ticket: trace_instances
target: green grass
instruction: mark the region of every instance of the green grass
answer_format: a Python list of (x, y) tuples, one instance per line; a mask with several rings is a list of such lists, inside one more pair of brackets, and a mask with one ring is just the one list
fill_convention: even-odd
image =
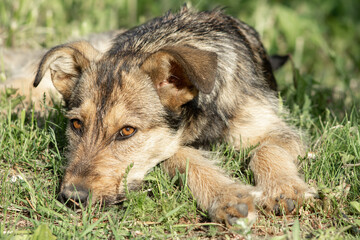
[[(359, 1), (354, 0), (338, 1), (266, 1), (262, 0), (212, 1), (192, 1), (191, 5), (203, 11), (220, 5), (228, 6), (227, 12), (254, 26), (260, 33), (270, 53), (291, 53), (294, 64), (288, 64), (277, 73), (282, 99), (291, 112), (290, 121), (308, 134), (309, 156), (300, 160), (304, 177), (309, 184), (318, 187), (320, 199), (310, 201), (301, 208), (295, 216), (285, 216), (277, 217), (264, 213), (259, 214), (257, 222), (249, 228), (228, 229), (221, 225), (210, 223), (207, 214), (196, 208), (196, 203), (188, 189), (179, 187), (177, 182), (184, 181), (184, 176), (178, 174), (173, 180), (157, 167), (149, 174), (141, 191), (127, 193), (127, 201), (118, 206), (104, 206), (94, 203), (91, 208), (83, 208), (77, 211), (64, 207), (57, 199), (58, 188), (66, 163), (64, 155), (66, 148), (64, 129), (64, 111), (58, 103), (55, 107), (45, 107), (41, 115), (22, 103), (22, 98), (10, 89), (0, 94), (0, 239), (24, 239), (32, 237), (47, 239), (46, 234), (55, 236), (59, 239), (185, 238), (198, 238), (273, 237), (277, 239), (297, 239), (308, 238), (331, 239), (360, 239), (360, 119), (359, 115), (360, 91), (359, 76), (360, 28)], [(24, 47), (31, 48), (50, 47), (70, 39), (91, 33), (132, 26), (139, 24), (154, 16), (160, 15), (170, 8), (179, 9), (179, 1), (152, 1), (138, 0), (106, 1), (55, 0), (50, 2), (39, 0), (2, 0), (0, 4), (0, 47)], [(231, 175), (249, 183), (253, 182), (252, 173), (246, 168), (249, 149), (243, 152), (235, 152), (227, 145), (213, 150), (219, 151), (226, 157), (222, 165)], [(7, 79), (6, 75), (0, 55), (0, 78)]]

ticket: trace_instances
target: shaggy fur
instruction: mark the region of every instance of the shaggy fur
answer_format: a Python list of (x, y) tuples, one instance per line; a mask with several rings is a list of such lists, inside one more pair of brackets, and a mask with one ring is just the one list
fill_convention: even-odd
[[(67, 131), (69, 142), (68, 164), (61, 188), (61, 198), (65, 201), (69, 198), (86, 204), (90, 191), (93, 199), (114, 203), (124, 199), (124, 175), (129, 189), (137, 188), (147, 173), (157, 164), (162, 163), (164, 170), (173, 175), (176, 169), (183, 173), (188, 163), (188, 185), (201, 208), (208, 210), (212, 220), (230, 225), (236, 223), (237, 219), (245, 217), (252, 219), (256, 216), (255, 203), (278, 213), (281, 205), (288, 213), (293, 211), (296, 203), (315, 193), (300, 177), (296, 167), (297, 157), (305, 152), (297, 131), (285, 123), (279, 116), (285, 114), (280, 112), (275, 90), (276, 84), (270, 62), (255, 30), (244, 23), (224, 14), (219, 10), (207, 12), (195, 12), (184, 7), (178, 14), (170, 13), (119, 35), (114, 39), (112, 47), (106, 53), (100, 53), (87, 42), (75, 42), (55, 47), (46, 53), (39, 66), (34, 83), (35, 88), (50, 68), (52, 82), (63, 97), (68, 113), (69, 123)], [(245, 185), (228, 177), (209, 159), (204, 151), (212, 144), (225, 142), (237, 148), (259, 145), (253, 150), (250, 167), (254, 173), (256, 186)], [(126, 169), (131, 170), (125, 175)]]

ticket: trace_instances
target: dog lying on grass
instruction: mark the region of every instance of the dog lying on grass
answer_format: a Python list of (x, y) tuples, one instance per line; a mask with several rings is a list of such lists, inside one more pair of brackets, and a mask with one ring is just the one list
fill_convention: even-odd
[[(298, 156), (304, 154), (304, 147), (296, 130), (285, 123), (278, 115), (285, 115), (279, 110), (275, 91), (276, 85), (270, 61), (256, 31), (244, 23), (217, 10), (206, 12), (196, 12), (185, 7), (177, 14), (170, 13), (117, 36), (108, 52), (101, 53), (86, 41), (75, 42), (55, 47), (47, 52), (41, 61), (33, 85), (38, 86), (46, 71), (50, 69), (52, 82), (64, 100), (69, 120), (67, 135), (69, 142), (68, 163), (61, 187), (60, 197), (64, 202), (69, 199), (86, 204), (91, 193), (92, 199), (112, 203), (123, 201), (125, 194), (124, 178), (126, 177), (127, 189), (137, 189), (146, 174), (157, 164), (162, 163), (163, 169), (171, 175), (188, 170), (188, 185), (201, 208), (207, 210), (212, 220), (232, 226), (240, 218), (254, 219), (256, 215), (255, 204), (279, 214), (281, 208), (290, 214), (302, 200), (316, 194), (300, 177), (296, 165)], [(237, 149), (258, 145), (252, 152), (250, 167), (254, 174), (256, 186), (245, 185), (226, 176), (219, 167), (209, 160), (205, 151), (210, 145), (225, 142)]]

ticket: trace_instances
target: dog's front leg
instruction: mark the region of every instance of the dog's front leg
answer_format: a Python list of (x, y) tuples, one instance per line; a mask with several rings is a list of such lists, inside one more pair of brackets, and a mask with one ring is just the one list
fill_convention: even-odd
[(227, 225), (233, 225), (238, 219), (247, 217), (250, 220), (254, 220), (256, 216), (254, 201), (256, 195), (261, 195), (254, 187), (238, 183), (237, 183), (228, 177), (210, 160), (205, 157), (205, 153), (196, 149), (188, 147), (182, 147), (175, 155), (163, 163), (163, 168), (172, 176), (176, 174), (176, 169), (181, 173), (185, 173), (187, 167), (188, 169), (187, 184), (197, 201), (199, 206), (203, 209), (208, 210), (210, 216), (213, 221), (225, 223)]
[(281, 207), (286, 213), (290, 213), (295, 209), (296, 205), (301, 205), (303, 199), (314, 197), (317, 195), (315, 189), (309, 187), (301, 177), (297, 168), (297, 156), (302, 154), (302, 146), (299, 137), (285, 127), (280, 131), (275, 131), (265, 137), (263, 142), (254, 150), (252, 159), (250, 163), (250, 167), (254, 173), (256, 185), (263, 191), (263, 199), (257, 203), (259, 203), (269, 210), (274, 210), (275, 214), (277, 215), (281, 214)]
[(300, 206), (303, 200), (307, 198), (316, 197), (316, 193), (315, 189), (309, 187), (302, 178), (298, 171), (297, 160), (298, 156), (303, 156), (305, 152), (303, 144), (300, 135), (297, 130), (287, 125), (287, 123), (278, 116), (277, 104), (253, 98), (249, 98), (242, 108), (232, 120), (229, 125), (229, 129), (228, 142), (232, 144), (235, 148), (239, 150), (243, 148), (258, 145), (252, 152), (252, 157), (249, 165), (254, 174), (256, 187), (262, 191), (261, 199), (257, 203), (258, 206), (262, 206), (269, 211), (273, 211), (279, 216), (282, 212), (289, 213), (294, 212), (296, 205)]

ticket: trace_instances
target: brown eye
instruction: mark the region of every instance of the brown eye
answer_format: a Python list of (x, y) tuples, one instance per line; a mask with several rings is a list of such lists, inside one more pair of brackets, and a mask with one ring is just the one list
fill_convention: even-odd
[(116, 139), (119, 140), (123, 140), (132, 136), (136, 133), (136, 129), (132, 127), (128, 126), (125, 127), (120, 130)]
[(71, 127), (75, 132), (80, 133), (82, 132), (83, 125), (82, 121), (81, 121), (78, 119), (71, 119), (70, 122)]

